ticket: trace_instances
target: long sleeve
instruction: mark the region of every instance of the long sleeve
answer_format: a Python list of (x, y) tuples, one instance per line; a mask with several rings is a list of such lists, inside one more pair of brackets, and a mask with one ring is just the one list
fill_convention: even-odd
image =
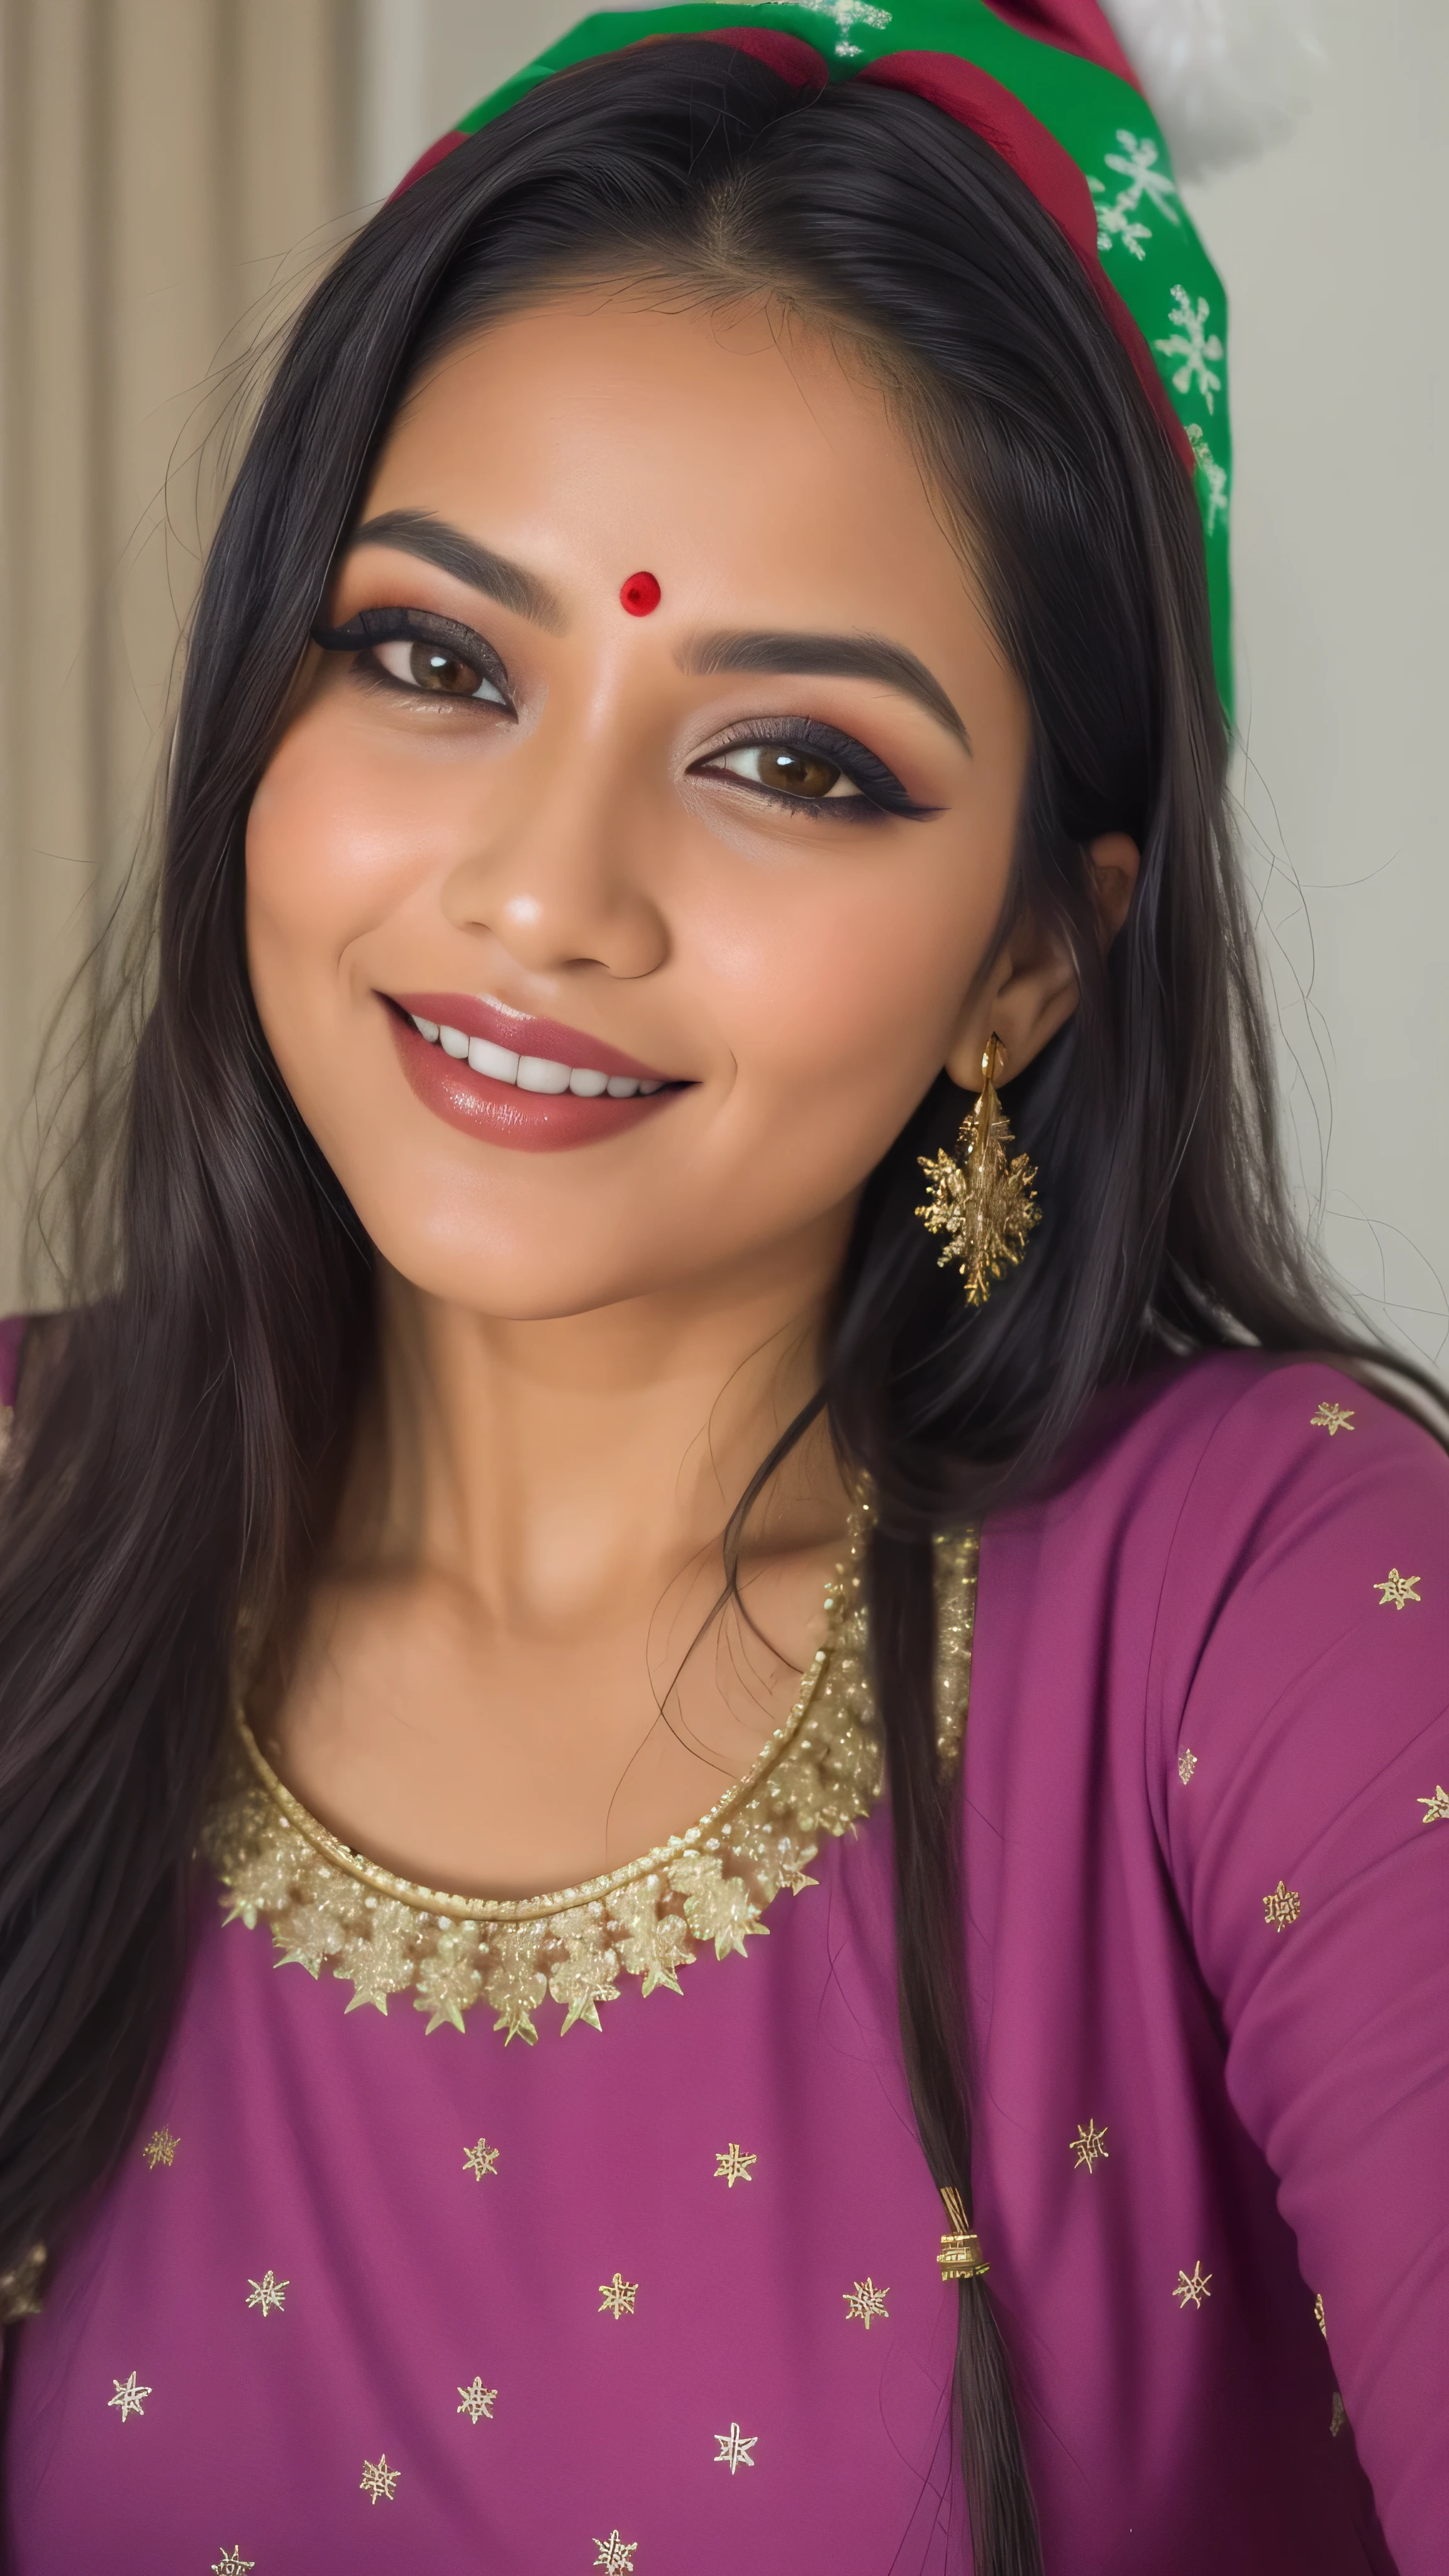
[[(1192, 1945), (1225, 2029), (1228, 2096), (1278, 2180), (1279, 2209), (1296, 2234), (1304, 2280), (1316, 2289), (1335, 2374), (1400, 2576), (1439, 2576), (1449, 2525), (1449, 1461), (1424, 1432), (1332, 1371), (1296, 1366), (1276, 1373), (1224, 1416), (1198, 1467), (1172, 1541), (1157, 1624), (1156, 1690), (1162, 1843)], [(1241, 1533), (1225, 1567), (1224, 1531)]]

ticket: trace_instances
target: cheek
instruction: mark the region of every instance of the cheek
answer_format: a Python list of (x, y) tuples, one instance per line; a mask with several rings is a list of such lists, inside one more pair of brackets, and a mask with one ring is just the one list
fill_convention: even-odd
[(721, 938), (716, 955), (724, 1022), (738, 1060), (740, 1093), (767, 1114), (770, 1097), (833, 1128), (840, 1147), (869, 1166), (942, 1068), (968, 990), (988, 955), (1008, 878), (1005, 835), (999, 854), (942, 846), (861, 860), (847, 852), (836, 877), (814, 868), (798, 888), (774, 885), (757, 913), (753, 907)]
[(249, 814), (246, 841), (246, 911), (248, 962), (259, 1015), (283, 1070), (341, 1036), (349, 1005), (358, 998), (348, 964), (356, 944), (378, 925), (405, 908), (429, 873), (427, 799), (405, 799), (401, 782), (342, 742), (323, 719), (304, 717), (284, 739), (259, 785)]

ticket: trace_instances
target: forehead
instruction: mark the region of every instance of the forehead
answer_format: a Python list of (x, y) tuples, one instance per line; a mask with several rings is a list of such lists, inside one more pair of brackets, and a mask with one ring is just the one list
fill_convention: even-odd
[(757, 298), (720, 309), (695, 303), (662, 309), (636, 293), (602, 289), (568, 294), (494, 322), (447, 353), (408, 397), (381, 456), (366, 512), (424, 506), (557, 580), (629, 572), (638, 563), (724, 597), (736, 570), (752, 584), (752, 610), (797, 614), (807, 593), (811, 615), (898, 629), (906, 615), (961, 614), (967, 579), (908, 436), (859, 354)]

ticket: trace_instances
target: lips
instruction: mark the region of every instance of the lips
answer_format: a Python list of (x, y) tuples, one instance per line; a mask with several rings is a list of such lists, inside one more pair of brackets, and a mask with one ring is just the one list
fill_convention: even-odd
[(593, 1037), (554, 1021), (514, 1012), (486, 997), (436, 992), (410, 992), (384, 996), (404, 1071), (414, 1091), (434, 1113), (475, 1136), (523, 1150), (564, 1150), (619, 1134), (656, 1111), (674, 1092), (670, 1077)]

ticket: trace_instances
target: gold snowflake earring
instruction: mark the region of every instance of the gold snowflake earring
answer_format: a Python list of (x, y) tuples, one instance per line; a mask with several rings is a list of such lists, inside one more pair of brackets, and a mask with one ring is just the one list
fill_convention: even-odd
[(1033, 1183), (1037, 1174), (1024, 1153), (1008, 1160), (1013, 1134), (999, 1103), (995, 1086), (1005, 1069), (1005, 1047), (993, 1032), (982, 1058), (982, 1087), (974, 1109), (963, 1122), (956, 1144), (965, 1166), (941, 1149), (934, 1158), (917, 1157), (932, 1186), (930, 1199), (915, 1210), (930, 1233), (948, 1236), (937, 1266), (957, 1265), (965, 1282), (966, 1301), (975, 1307), (985, 1303), (1004, 1263), (1013, 1266), (1021, 1261), (1028, 1235), (1041, 1218)]

